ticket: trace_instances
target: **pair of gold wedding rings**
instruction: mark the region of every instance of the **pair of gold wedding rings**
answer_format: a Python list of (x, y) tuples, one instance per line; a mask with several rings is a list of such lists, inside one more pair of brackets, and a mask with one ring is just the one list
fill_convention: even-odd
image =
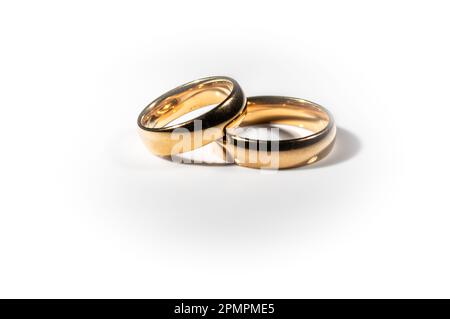
[[(336, 128), (332, 115), (323, 107), (312, 102), (297, 98), (274, 96), (259, 96), (246, 98), (239, 84), (232, 78), (221, 76), (214, 76), (193, 81), (180, 86), (162, 95), (147, 106), (138, 117), (139, 132), (144, 143), (151, 152), (159, 156), (171, 156), (193, 150), (216, 141), (236, 164), (246, 167), (280, 169), (296, 167), (314, 163), (328, 154), (332, 149), (336, 134)], [(265, 140), (246, 138), (233, 133), (234, 128), (251, 126), (264, 124), (275, 124), (290, 125), (303, 128), (312, 134), (296, 138), (276, 140)], [(177, 124), (171, 124), (175, 120), (188, 113), (209, 105), (217, 105), (207, 112), (193, 119)]]

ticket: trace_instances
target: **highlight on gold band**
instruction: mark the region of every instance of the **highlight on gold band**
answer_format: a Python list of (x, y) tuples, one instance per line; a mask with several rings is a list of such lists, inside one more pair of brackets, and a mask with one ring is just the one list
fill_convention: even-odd
[[(221, 76), (215, 76), (196, 80), (180, 86), (164, 94), (149, 104), (140, 114), (137, 121), (141, 138), (148, 149), (153, 153), (160, 156), (171, 156), (198, 148), (223, 137), (225, 133), (225, 127), (236, 127), (245, 116), (246, 98), (238, 83), (232, 78)], [(177, 119), (186, 114), (206, 106), (217, 104), (214, 108), (196, 118), (177, 124), (171, 124)]]
[(310, 134), (301, 137), (277, 140), (269, 140), (255, 139), (239, 136), (233, 128), (227, 129), (226, 136), (218, 142), (222, 145), (227, 154), (236, 164), (251, 168), (282, 169), (296, 167), (314, 163), (326, 156), (332, 150), (336, 134), (336, 127), (332, 115), (323, 107), (315, 103), (302, 99), (278, 96), (257, 96), (248, 98), (246, 118), (241, 122), (240, 127), (245, 127), (263, 124), (278, 124), (295, 126), (307, 130)]

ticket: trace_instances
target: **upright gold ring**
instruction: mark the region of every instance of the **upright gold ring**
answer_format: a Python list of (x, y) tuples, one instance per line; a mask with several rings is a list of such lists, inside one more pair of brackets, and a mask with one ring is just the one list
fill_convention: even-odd
[(316, 162), (328, 154), (333, 146), (336, 134), (336, 127), (331, 113), (318, 104), (305, 100), (296, 98), (276, 96), (259, 96), (247, 98), (247, 113), (240, 125), (242, 127), (269, 123), (290, 125), (303, 128), (311, 132), (309, 136), (277, 141), (252, 139), (238, 136), (231, 130), (227, 130), (226, 136), (219, 142), (238, 165), (254, 168), (280, 169), (302, 166)]
[[(226, 127), (235, 127), (240, 123), (245, 115), (246, 98), (239, 84), (232, 78), (220, 76), (214, 76), (193, 81), (180, 86), (164, 94), (152, 102), (140, 113), (138, 120), (139, 132), (144, 143), (150, 151), (157, 155), (166, 156), (186, 152), (210, 143), (224, 136)], [(218, 104), (213, 109), (193, 119), (174, 125), (169, 124), (176, 119), (199, 108), (214, 104)]]

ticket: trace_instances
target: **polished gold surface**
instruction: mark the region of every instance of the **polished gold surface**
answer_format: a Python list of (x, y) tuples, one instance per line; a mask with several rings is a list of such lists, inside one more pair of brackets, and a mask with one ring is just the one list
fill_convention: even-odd
[[(212, 142), (224, 136), (226, 127), (235, 127), (241, 122), (245, 115), (246, 98), (239, 85), (235, 80), (228, 77), (219, 77), (215, 76), (196, 80), (180, 86), (166, 93), (149, 104), (141, 113), (138, 118), (139, 133), (144, 143), (152, 153), (162, 156), (168, 156), (192, 150)], [(194, 110), (213, 104), (218, 104), (213, 109), (194, 119), (175, 125), (170, 125), (174, 120)]]
[(336, 134), (336, 127), (332, 115), (324, 108), (312, 102), (296, 98), (273, 96), (259, 96), (257, 97), (249, 97), (247, 101), (247, 113), (240, 125), (241, 127), (264, 124), (284, 124), (303, 128), (312, 131), (311, 135), (303, 137), (277, 141), (252, 139), (238, 136), (228, 129), (225, 137), (219, 141), (231, 158), (239, 165), (254, 168), (281, 169), (302, 166), (316, 162), (328, 154), (333, 146)]

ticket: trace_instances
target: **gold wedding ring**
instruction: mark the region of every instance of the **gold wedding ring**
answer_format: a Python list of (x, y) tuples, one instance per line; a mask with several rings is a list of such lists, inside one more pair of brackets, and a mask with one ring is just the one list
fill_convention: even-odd
[(271, 123), (289, 125), (304, 128), (312, 133), (308, 136), (284, 140), (262, 140), (246, 138), (233, 134), (232, 130), (227, 130), (226, 135), (220, 143), (234, 160), (239, 165), (254, 168), (271, 168), (275, 169), (297, 167), (316, 162), (328, 154), (333, 146), (336, 134), (336, 127), (332, 115), (322, 106), (306, 100), (296, 98), (275, 96), (248, 97), (247, 104), (247, 114), (239, 126), (243, 127)]
[[(225, 127), (233, 127), (238, 125), (245, 115), (246, 98), (238, 83), (233, 78), (218, 76), (196, 80), (180, 86), (162, 95), (147, 106), (140, 114), (138, 118), (139, 131), (142, 139), (147, 148), (156, 155), (167, 156), (193, 150), (223, 137), (225, 133)], [(184, 115), (202, 107), (217, 104), (213, 109), (193, 119), (171, 126), (171, 122)]]

